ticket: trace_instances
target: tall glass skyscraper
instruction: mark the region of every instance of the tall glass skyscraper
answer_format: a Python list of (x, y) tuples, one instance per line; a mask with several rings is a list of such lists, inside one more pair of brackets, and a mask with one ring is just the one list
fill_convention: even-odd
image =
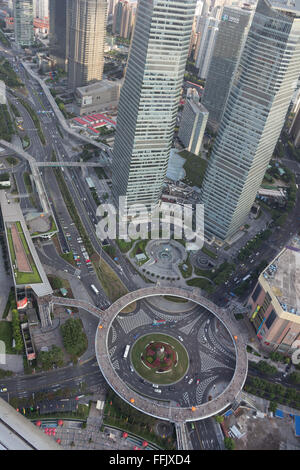
[(114, 145), (112, 172), (113, 194), (117, 204), (119, 196), (127, 196), (128, 205), (141, 202), (147, 206), (158, 203), (161, 195), (162, 187), (165, 178), (176, 120), (181, 88), (188, 52), (193, 19), (197, 0), (140, 0), (137, 7), (136, 20), (124, 83), (121, 92), (118, 110), (116, 134)]
[(92, 81), (102, 79), (104, 60), (104, 48), (106, 32), (107, 8), (107, 0), (67, 0), (67, 38), (68, 60), (68, 87), (74, 90), (77, 87), (86, 85)]
[(33, 0), (14, 0), (14, 21), (15, 39), (16, 43), (20, 46), (29, 46), (33, 45), (34, 41), (33, 13)]
[(229, 95), (218, 133), (203, 183), (201, 201), (205, 206), (205, 232), (223, 240), (233, 235), (244, 223), (254, 201), (283, 126), (288, 108), (299, 77), (300, 51), (300, 9), (295, 6), (299, 1), (286, 3), (280, 2), (272, 3), (267, 0), (259, 0)]
[(201, 101), (209, 112), (209, 124), (216, 131), (221, 120), (222, 115), (234, 75), (249, 29), (252, 17), (252, 12), (248, 10), (234, 7), (226, 7), (223, 10), (218, 27), (218, 31), (207, 75), (203, 96)]
[(67, 0), (50, 0), (49, 5), (49, 21), (50, 25), (49, 36), (49, 47), (50, 55), (52, 59), (57, 65), (61, 67), (66, 71), (67, 69), (67, 42), (66, 29), (67, 31), (66, 12)]

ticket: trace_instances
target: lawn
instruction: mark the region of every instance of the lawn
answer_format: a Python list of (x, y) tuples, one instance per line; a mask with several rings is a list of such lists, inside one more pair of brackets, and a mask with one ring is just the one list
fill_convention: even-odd
[(9, 354), (14, 354), (15, 352), (16, 351), (12, 348), (13, 334), (12, 323), (7, 321), (0, 321), (0, 340), (4, 342), (5, 343), (6, 353)]
[(133, 258), (138, 254), (145, 254), (146, 258), (138, 263), (140, 265), (141, 265), (147, 262), (149, 259), (145, 251), (146, 245), (148, 244), (149, 240), (147, 239), (143, 240), (140, 240), (135, 244), (133, 248), (130, 252), (129, 256), (131, 257), (129, 258)]
[(207, 279), (201, 278), (194, 278), (187, 281), (187, 285), (200, 288), (207, 291), (208, 293), (212, 293), (214, 289), (214, 287)]
[(116, 242), (121, 252), (124, 253), (128, 252), (132, 246), (134, 242), (134, 240), (127, 241), (120, 239), (116, 239)]
[(202, 249), (201, 249), (203, 253), (207, 254), (210, 258), (215, 259), (217, 259), (217, 254), (211, 250), (207, 248), (204, 245)]
[[(16, 285), (27, 284), (38, 283), (42, 282), (38, 271), (33, 260), (28, 246), (21, 226), (20, 222), (16, 222), (17, 230), (18, 228), (20, 238), (22, 242), (24, 249), (29, 261), (32, 271), (31, 273), (27, 273), (16, 270), (15, 274)], [(15, 265), (15, 252), (12, 239), (11, 232), (10, 228), (7, 227), (7, 233), (8, 241), (12, 262)]]
[[(187, 371), (189, 364), (189, 359), (187, 351), (180, 342), (171, 336), (158, 333), (152, 333), (154, 334), (149, 334), (142, 337), (133, 345), (131, 352), (131, 360), (134, 367), (138, 374), (142, 376), (145, 379), (155, 384), (167, 385), (175, 382), (181, 379)], [(174, 348), (178, 355), (178, 362), (168, 372), (162, 373), (158, 373), (153, 369), (146, 367), (141, 360), (141, 354), (145, 351), (145, 347), (152, 341), (164, 342), (168, 344), (173, 348)]]
[[(109, 298), (112, 303), (129, 292), (128, 291), (125, 286), (114, 271), (110, 267), (101, 257), (101, 260), (98, 254), (94, 254), (91, 259), (94, 265), (97, 275), (104, 290), (108, 298)], [(121, 312), (126, 313), (132, 312), (136, 307), (135, 302), (127, 307)]]
[(184, 150), (178, 154), (186, 160), (186, 161), (183, 167), (186, 173), (186, 180), (190, 181), (191, 186), (201, 187), (207, 166), (207, 161), (203, 159), (199, 156), (185, 150)]

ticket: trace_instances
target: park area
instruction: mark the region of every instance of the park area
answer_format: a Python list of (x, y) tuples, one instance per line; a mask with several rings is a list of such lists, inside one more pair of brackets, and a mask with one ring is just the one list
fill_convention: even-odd
[(144, 336), (137, 340), (132, 349), (131, 356), (132, 363), (137, 373), (145, 379), (155, 384), (168, 385), (179, 381), (184, 375), (188, 369), (189, 361), (188, 354), (185, 348), (176, 339), (170, 336), (156, 333), (158, 334), (149, 334)]

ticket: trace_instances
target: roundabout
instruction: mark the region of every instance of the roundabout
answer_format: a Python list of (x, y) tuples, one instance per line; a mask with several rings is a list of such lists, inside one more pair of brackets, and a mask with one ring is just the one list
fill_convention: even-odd
[(131, 362), (137, 374), (143, 378), (154, 384), (165, 385), (169, 385), (181, 380), (187, 371), (189, 364), (188, 354), (186, 350), (177, 339), (169, 335), (159, 333), (153, 334), (143, 336), (136, 341), (132, 348), (131, 357)]
[[(239, 336), (234, 322), (227, 311), (218, 307), (193, 291), (174, 287), (157, 287), (138, 289), (127, 294), (118, 300), (102, 313), (95, 339), (97, 360), (102, 373), (113, 390), (124, 400), (140, 411), (161, 419), (177, 423), (202, 419), (215, 415), (232, 404), (244, 385), (247, 373), (247, 357), (245, 345)], [(195, 308), (187, 312), (167, 314), (156, 307), (151, 309), (147, 297), (174, 296), (195, 303)], [(124, 316), (120, 313), (124, 307), (137, 301), (137, 309), (132, 314)]]

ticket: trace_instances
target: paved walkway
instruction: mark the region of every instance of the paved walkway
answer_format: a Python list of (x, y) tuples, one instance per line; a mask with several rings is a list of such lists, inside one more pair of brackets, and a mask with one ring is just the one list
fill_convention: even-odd
[(12, 354), (6, 354), (5, 357), (5, 363), (4, 365), (1, 361), (0, 363), (0, 367), (4, 370), (8, 370), (17, 373), (24, 373), (23, 357), (22, 355)]

